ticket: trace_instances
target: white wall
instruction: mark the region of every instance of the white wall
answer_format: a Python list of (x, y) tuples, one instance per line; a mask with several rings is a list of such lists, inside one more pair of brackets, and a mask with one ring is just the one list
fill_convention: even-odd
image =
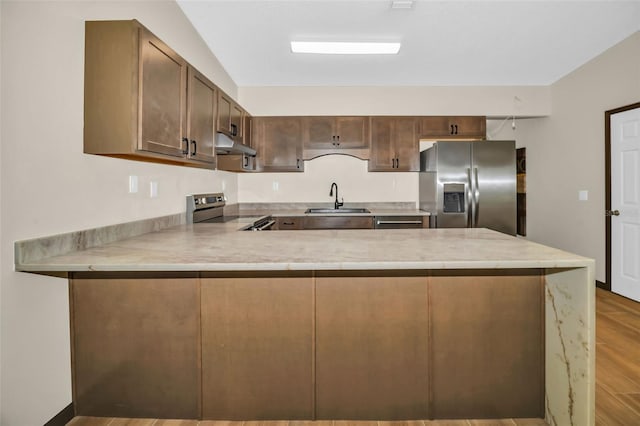
[(549, 87), (534, 86), (444, 87), (401, 87), (239, 87), (238, 92), (240, 103), (253, 115), (261, 116), (276, 115), (458, 115), (517, 116), (547, 116), (551, 111)]
[[(563, 78), (551, 86), (552, 104), (552, 114), (548, 118), (523, 120), (522, 126), (518, 124), (519, 139), (527, 148), (527, 166), (528, 238), (532, 240), (596, 259), (596, 279), (605, 282), (605, 240), (604, 111), (640, 101), (640, 31)], [(578, 193), (581, 189), (589, 191), (589, 201), (578, 201)]]
[[(2, 0), (1, 5), (1, 136), (2, 141), (0, 163), (2, 204), (0, 212), (1, 320), (1, 425), (41, 425), (71, 402), (68, 299), (66, 280), (13, 272), (13, 242), (18, 240), (184, 212), (186, 193), (222, 190), (223, 184), (231, 202), (237, 201), (237, 179), (236, 174), (123, 160), (83, 154), (83, 92), (84, 20), (137, 19), (231, 95), (237, 95), (235, 85), (173, 1), (114, 2), (110, 1), (32, 2)], [(140, 193), (127, 194), (129, 174), (140, 176)], [(148, 190), (150, 180), (159, 182), (159, 198), (149, 199)]]

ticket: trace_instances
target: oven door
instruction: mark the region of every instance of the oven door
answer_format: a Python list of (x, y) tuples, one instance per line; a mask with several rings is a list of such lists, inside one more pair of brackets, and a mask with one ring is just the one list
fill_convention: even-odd
[(244, 230), (251, 231), (263, 231), (272, 230), (276, 223), (274, 219), (270, 216), (259, 219), (251, 225)]

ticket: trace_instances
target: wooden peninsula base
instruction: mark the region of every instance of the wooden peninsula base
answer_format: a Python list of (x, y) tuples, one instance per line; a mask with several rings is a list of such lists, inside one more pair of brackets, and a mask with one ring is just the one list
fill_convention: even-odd
[(236, 420), (310, 420), (323, 419), (382, 420), (545, 417), (552, 424), (593, 424), (593, 293), (590, 267), (561, 269), (481, 269), (344, 271), (204, 272), (155, 273), (141, 272), (75, 272), (70, 279), (72, 346), (73, 399), (76, 415), (96, 416)]

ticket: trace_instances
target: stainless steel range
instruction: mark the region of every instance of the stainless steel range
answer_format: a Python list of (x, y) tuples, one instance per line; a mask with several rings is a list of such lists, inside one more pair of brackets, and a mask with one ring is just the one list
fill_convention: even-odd
[[(222, 223), (237, 219), (242, 216), (234, 215), (224, 216), (224, 207), (226, 204), (226, 198), (223, 193), (211, 193), (207, 194), (197, 194), (186, 196), (186, 219), (187, 223)], [(256, 231), (271, 230), (275, 223), (271, 216), (264, 216), (254, 221), (241, 230), (251, 230)]]

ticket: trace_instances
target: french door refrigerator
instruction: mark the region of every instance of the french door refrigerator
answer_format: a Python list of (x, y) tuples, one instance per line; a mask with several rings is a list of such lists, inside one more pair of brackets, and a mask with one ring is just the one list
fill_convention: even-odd
[(516, 156), (515, 141), (440, 141), (421, 153), (421, 170), (419, 178), (419, 204), (421, 210), (429, 211), (432, 215), (431, 224), (438, 228), (487, 228), (512, 235), (516, 234), (517, 205), (516, 184)]

